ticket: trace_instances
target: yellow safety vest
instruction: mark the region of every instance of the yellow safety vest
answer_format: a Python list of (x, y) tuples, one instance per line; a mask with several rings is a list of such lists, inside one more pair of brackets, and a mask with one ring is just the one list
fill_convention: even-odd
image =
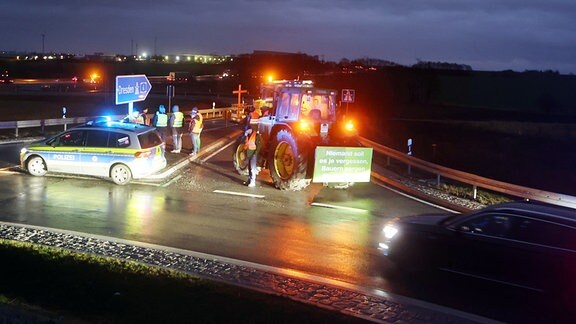
[(167, 114), (159, 113), (157, 113), (157, 116), (156, 127), (167, 127), (168, 123), (168, 118)]
[(192, 133), (199, 133), (202, 131), (203, 125), (203, 118), (201, 114), (199, 113), (196, 115), (199, 116), (199, 120), (193, 120), (194, 124), (192, 131)]
[(174, 118), (172, 127), (176, 128), (181, 127), (183, 126), (184, 114), (181, 112), (175, 112), (174, 114), (173, 112)]

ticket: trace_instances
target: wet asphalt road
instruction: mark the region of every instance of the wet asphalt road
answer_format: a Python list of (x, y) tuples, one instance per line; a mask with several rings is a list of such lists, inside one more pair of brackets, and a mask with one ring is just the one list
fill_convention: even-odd
[[(21, 144), (9, 144), (0, 146), (0, 156), (5, 169), (0, 175), (0, 195), (1, 221), (35, 225), (101, 235), (206, 253), (288, 269), (295, 270), (422, 299), (488, 317), (511, 322), (538, 318), (535, 309), (527, 313), (522, 305), (537, 303), (538, 296), (531, 296), (524, 293), (452, 278), (436, 278), (430, 281), (399, 281), (384, 275), (390, 265), (380, 257), (376, 248), (379, 233), (386, 220), (393, 217), (440, 211), (435, 208), (373, 184), (358, 184), (348, 190), (329, 189), (315, 183), (301, 192), (284, 192), (274, 189), (266, 172), (261, 172), (256, 189), (242, 186), (243, 178), (236, 174), (231, 163), (232, 147), (227, 147), (196, 159), (163, 181), (146, 183), (138, 182), (122, 187), (102, 179), (52, 176), (38, 178), (23, 174), (13, 167)], [(218, 129), (220, 125), (214, 125), (214, 130), (203, 133), (203, 141), (205, 146), (229, 133), (230, 129)], [(168, 156), (173, 164), (186, 158), (185, 154)], [(184, 147), (189, 146), (189, 139), (185, 139)]]

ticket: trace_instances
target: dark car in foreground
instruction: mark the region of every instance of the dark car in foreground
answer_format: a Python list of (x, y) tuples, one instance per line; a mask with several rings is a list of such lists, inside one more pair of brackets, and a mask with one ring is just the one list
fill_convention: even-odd
[(383, 228), (379, 242), (379, 248), (399, 269), (428, 273), (432, 273), (439, 270), (474, 278), (528, 289), (553, 295), (565, 297), (576, 292), (576, 213), (576, 209), (543, 205), (526, 202), (515, 202), (490, 206), (484, 209), (465, 214), (449, 214), (419, 215), (397, 218), (387, 223)]

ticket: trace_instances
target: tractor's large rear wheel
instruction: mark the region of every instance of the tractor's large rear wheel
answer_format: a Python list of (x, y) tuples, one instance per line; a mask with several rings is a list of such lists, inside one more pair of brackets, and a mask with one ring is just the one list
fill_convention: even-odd
[(310, 183), (311, 179), (306, 179), (307, 167), (308, 160), (306, 148), (302, 147), (298, 147), (297, 142), (293, 135), (288, 130), (280, 130), (272, 140), (272, 145), (270, 150), (269, 163), (270, 173), (275, 187), (282, 190), (288, 190), (295, 191), (305, 189)]
[(240, 175), (247, 176), (249, 175), (248, 161), (244, 147), (244, 142), (245, 136), (240, 136), (242, 137), (238, 138), (235, 144), (235, 149), (233, 153), (233, 163), (236, 170)]

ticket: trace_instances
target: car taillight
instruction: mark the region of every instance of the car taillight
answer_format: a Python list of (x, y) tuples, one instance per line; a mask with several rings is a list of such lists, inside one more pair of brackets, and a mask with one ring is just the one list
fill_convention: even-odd
[(138, 151), (134, 154), (135, 158), (147, 158), (151, 156), (152, 154), (153, 153), (149, 150), (145, 151)]

